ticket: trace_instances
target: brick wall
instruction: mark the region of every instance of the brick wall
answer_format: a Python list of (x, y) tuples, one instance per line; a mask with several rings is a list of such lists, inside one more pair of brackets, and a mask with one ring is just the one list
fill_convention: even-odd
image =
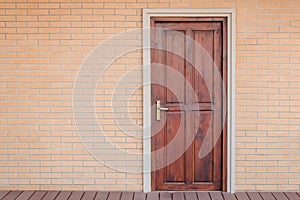
[[(236, 44), (236, 84), (237, 88), (236, 113), (237, 142), (236, 159), (236, 190), (299, 190), (300, 180), (300, 58), (300, 0), (213, 0), (209, 1), (175, 0), (153, 0), (91, 1), (27, 0), (11, 0), (6, 2), (2, 0), (0, 4), (0, 166), (0, 189), (55, 189), (142, 190), (142, 173), (122, 173), (100, 163), (86, 150), (77, 133), (72, 111), (72, 100), (73, 84), (80, 66), (91, 50), (98, 44), (116, 33), (142, 26), (142, 8), (235, 8), (237, 21)], [(110, 91), (110, 86), (122, 73), (132, 66), (141, 64), (141, 52), (133, 52), (113, 62), (112, 68), (98, 85), (97, 94), (105, 94)], [(123, 148), (141, 152), (142, 148), (142, 140), (137, 138), (132, 140), (121, 132), (110, 114), (96, 109), (100, 119), (105, 118), (103, 129), (105, 134)], [(139, 88), (134, 95), (135, 104), (131, 108), (136, 124), (142, 124), (142, 92)], [(105, 104), (105, 95), (99, 95), (98, 102), (102, 109), (108, 108), (110, 104)], [(142, 156), (137, 156), (131, 165), (142, 168)], [(131, 159), (125, 157), (122, 161), (130, 163)], [(136, 134), (143, 134), (137, 129)], [(134, 79), (140, 83), (142, 79)], [(141, 73), (141, 66), (137, 73)]]

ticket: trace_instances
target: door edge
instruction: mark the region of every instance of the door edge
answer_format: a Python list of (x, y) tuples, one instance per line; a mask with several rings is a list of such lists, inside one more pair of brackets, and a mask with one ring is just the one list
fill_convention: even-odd
[(235, 67), (235, 27), (235, 9), (143, 9), (143, 192), (151, 192), (151, 114), (150, 110), (151, 106), (151, 75), (150, 62), (151, 64), (150, 55), (150, 18), (155, 17), (223, 17), (227, 18), (227, 50), (228, 54), (227, 63), (227, 162), (226, 187), (225, 191), (230, 192), (235, 192), (235, 118), (235, 93), (236, 89), (235, 82), (236, 84)]

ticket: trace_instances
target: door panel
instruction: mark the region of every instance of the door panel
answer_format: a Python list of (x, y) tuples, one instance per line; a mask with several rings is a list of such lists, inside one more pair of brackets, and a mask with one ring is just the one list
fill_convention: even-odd
[[(182, 31), (171, 31), (171, 30), (165, 32), (165, 36), (166, 44), (167, 49), (176, 49), (178, 50), (178, 54), (184, 54), (185, 47), (185, 43), (184, 32)], [(176, 96), (169, 89), (167, 92), (167, 103), (173, 103), (184, 102), (184, 84), (183, 84), (179, 82), (175, 79), (169, 76), (164, 77), (166, 78), (167, 84), (166, 83), (167, 88), (171, 88), (170, 85), (175, 85), (176, 91), (177, 91)], [(166, 65), (171, 67), (179, 73), (183, 74), (185, 73), (184, 68), (185, 64), (184, 63), (184, 59), (175, 54), (168, 52), (166, 52)]]
[[(184, 182), (185, 178), (185, 174), (184, 167), (185, 169), (184, 157), (182, 156), (176, 160), (177, 161), (172, 162), (174, 153), (174, 151), (180, 152), (184, 151), (184, 143), (181, 142), (183, 141), (175, 141), (177, 142), (173, 145), (177, 147), (175, 148), (166, 148), (166, 151), (167, 163), (171, 163), (171, 164), (167, 166), (166, 173), (166, 182)], [(168, 113), (167, 114), (167, 122), (166, 139), (166, 143), (168, 144), (173, 140), (177, 133), (179, 134), (183, 134), (184, 128), (179, 126), (180, 119), (183, 114), (184, 116), (184, 112), (170, 112)]]
[[(226, 186), (226, 150), (226, 130), (219, 131), (218, 127), (222, 125), (226, 120), (220, 110), (226, 106), (223, 102), (223, 98), (226, 85), (219, 81), (216, 72), (220, 73), (223, 80), (226, 81), (226, 61), (227, 57), (226, 24), (226, 18), (166, 18), (155, 17), (151, 19), (151, 26), (160, 29), (151, 32), (151, 100), (152, 108), (156, 107), (156, 101), (160, 100), (162, 107), (168, 107), (167, 111), (161, 110), (161, 120), (156, 120), (156, 110), (152, 109), (151, 114), (152, 123), (151, 128), (152, 136), (151, 140), (152, 158), (152, 190), (224, 190)], [(200, 153), (203, 148), (207, 152), (204, 156)]]
[[(213, 153), (211, 152), (203, 158), (199, 159), (197, 152), (199, 152), (202, 146), (204, 138), (208, 135), (212, 135), (212, 128), (210, 125), (211, 120), (213, 117), (213, 112), (211, 111), (200, 111), (200, 113), (196, 111), (194, 113), (194, 119), (196, 118), (200, 118), (199, 123), (194, 123), (194, 131), (197, 132), (197, 133), (194, 139), (194, 162), (195, 160), (194, 167), (194, 182), (213, 182), (213, 169), (212, 171), (213, 165)], [(212, 139), (214, 138), (210, 137), (208, 142), (204, 143), (209, 147), (206, 148), (211, 148), (211, 147), (213, 143)], [(197, 122), (199, 121), (197, 120), (193, 120)]]
[[(199, 73), (195, 73), (195, 77), (194, 88), (197, 95), (198, 103), (205, 102), (209, 102), (213, 101), (210, 96), (209, 93), (208, 89), (212, 89), (213, 83), (213, 66), (209, 67), (201, 68), (199, 70), (201, 74), (201, 76)], [(193, 31), (195, 41), (201, 45), (205, 50), (209, 56), (213, 56), (213, 31)], [(206, 59), (207, 55), (203, 55), (202, 53), (202, 49), (196, 48), (195, 49), (195, 54), (196, 56), (194, 61), (196, 66), (209, 66), (212, 64), (211, 61)], [(208, 77), (206, 82), (202, 77), (203, 76)]]

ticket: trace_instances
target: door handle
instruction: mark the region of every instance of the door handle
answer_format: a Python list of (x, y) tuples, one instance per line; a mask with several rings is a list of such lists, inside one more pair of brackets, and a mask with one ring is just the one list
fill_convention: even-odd
[(159, 121), (160, 121), (161, 117), (161, 111), (168, 111), (168, 108), (164, 107), (161, 107), (161, 105), (160, 100), (157, 100), (156, 103), (156, 120)]

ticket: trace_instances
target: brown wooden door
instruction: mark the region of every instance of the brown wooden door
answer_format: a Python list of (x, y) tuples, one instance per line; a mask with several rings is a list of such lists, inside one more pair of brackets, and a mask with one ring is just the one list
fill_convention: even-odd
[[(151, 128), (152, 136), (151, 140), (152, 156), (152, 190), (226, 190), (226, 112), (226, 104), (224, 103), (226, 87), (227, 34), (225, 18), (186, 18), (156, 17), (151, 19), (151, 27), (156, 30), (151, 30), (151, 79), (152, 83), (151, 90), (151, 101), (152, 107), (151, 116), (152, 120)], [(162, 106), (169, 109), (160, 111), (161, 120), (158, 120), (156, 107), (158, 99)], [(217, 74), (222, 78), (223, 82), (219, 81)], [(202, 149), (202, 158), (198, 152)], [(223, 127), (222, 131), (217, 127)]]

